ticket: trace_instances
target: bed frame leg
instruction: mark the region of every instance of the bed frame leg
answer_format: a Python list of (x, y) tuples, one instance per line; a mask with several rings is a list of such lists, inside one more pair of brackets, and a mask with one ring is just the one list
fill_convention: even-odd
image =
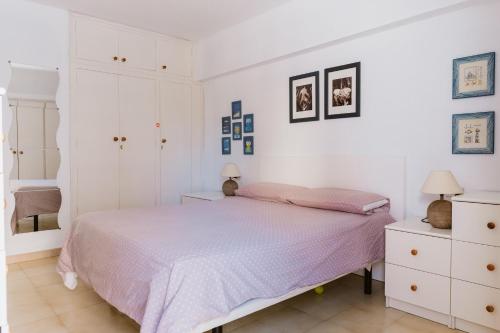
[(212, 329), (212, 333), (223, 333), (223, 326), (220, 326)]
[(365, 267), (364, 272), (364, 294), (369, 295), (373, 294), (372, 293), (372, 270), (370, 269), (366, 269)]

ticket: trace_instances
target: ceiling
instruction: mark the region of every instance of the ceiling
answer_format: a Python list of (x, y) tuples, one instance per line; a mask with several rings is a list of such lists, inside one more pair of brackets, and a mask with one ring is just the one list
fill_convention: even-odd
[(39, 3), (77, 12), (83, 14), (132, 26), (190, 40), (197, 40), (210, 35), (218, 31), (263, 13), (290, 0), (32, 0)]

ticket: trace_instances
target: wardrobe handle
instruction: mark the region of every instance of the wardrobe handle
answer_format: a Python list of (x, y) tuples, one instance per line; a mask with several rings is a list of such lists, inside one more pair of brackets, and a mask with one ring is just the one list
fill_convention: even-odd
[(20, 156), (21, 155), (25, 153), (23, 151), (19, 151)]
[(162, 138), (161, 141), (161, 143), (165, 143), (168, 141), (164, 138)]
[(410, 289), (412, 290), (410, 291), (416, 292), (418, 288), (417, 289), (417, 285), (411, 285)]
[(496, 224), (493, 222), (489, 222), (487, 225), (488, 229), (492, 230), (496, 228)]
[(13, 155), (14, 154), (17, 154), (17, 151), (16, 150), (12, 150)]
[(121, 136), (121, 141), (124, 142), (128, 139), (127, 138), (123, 136), (122, 138)]
[(492, 313), (496, 310), (495, 309), (493, 305), (487, 305), (486, 308), (485, 308), (488, 313)]
[(118, 56), (114, 56), (113, 59), (113, 61), (118, 61), (119, 57)]
[(414, 249), (411, 250), (411, 255), (413, 256), (417, 256), (418, 252), (418, 250)]
[(122, 59), (121, 57), (121, 62), (126, 62), (127, 60), (126, 56), (125, 58), (124, 56)]
[(113, 139), (114, 142), (116, 142), (120, 139), (116, 136), (114, 136)]
[(488, 264), (487, 266), (487, 270), (491, 272), (495, 271), (496, 268), (494, 264)]
[(162, 65), (162, 69), (165, 70), (167, 70), (167, 66), (166, 65)]

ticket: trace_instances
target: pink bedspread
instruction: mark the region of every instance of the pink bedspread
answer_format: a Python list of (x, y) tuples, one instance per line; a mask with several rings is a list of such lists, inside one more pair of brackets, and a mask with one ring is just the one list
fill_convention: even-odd
[(358, 269), (369, 263), (382, 259), (384, 255), (384, 226), (393, 221), (386, 207), (371, 215), (361, 215), (301, 207), (288, 204), (268, 202), (239, 197), (234, 197), (214, 202), (204, 202), (183, 206), (170, 206), (151, 209), (137, 209), (88, 213), (76, 219), (62, 252), (58, 266), (59, 273), (74, 272), (86, 283), (92, 286), (101, 297), (141, 324), (141, 333), (188, 333), (200, 323), (220, 316), (251, 299), (276, 297), (287, 293), (296, 288), (319, 283)]

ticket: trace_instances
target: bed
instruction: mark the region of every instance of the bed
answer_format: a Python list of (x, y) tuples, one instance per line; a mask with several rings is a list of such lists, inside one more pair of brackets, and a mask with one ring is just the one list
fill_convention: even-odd
[[(104, 299), (140, 324), (142, 333), (178, 333), (211, 331), (222, 332), (222, 325), (357, 270), (367, 268), (368, 278), (365, 282), (370, 282), (372, 264), (384, 258), (384, 226), (394, 221), (387, 206), (377, 209), (373, 214), (365, 215), (296, 206), (291, 204), (258, 200), (241, 197), (233, 197), (213, 202), (202, 202), (186, 206), (172, 206), (144, 209), (135, 209), (88, 213), (77, 218), (63, 248), (57, 269), (70, 289), (76, 287), (76, 276), (89, 285)], [(387, 194), (404, 194), (401, 160), (397, 159), (392, 168), (383, 161), (392, 177), (392, 182), (373, 180), (367, 183), (381, 186)], [(362, 171), (366, 164), (359, 163), (359, 159), (353, 159), (351, 172)], [(281, 177), (291, 177), (293, 173), (280, 173)]]

